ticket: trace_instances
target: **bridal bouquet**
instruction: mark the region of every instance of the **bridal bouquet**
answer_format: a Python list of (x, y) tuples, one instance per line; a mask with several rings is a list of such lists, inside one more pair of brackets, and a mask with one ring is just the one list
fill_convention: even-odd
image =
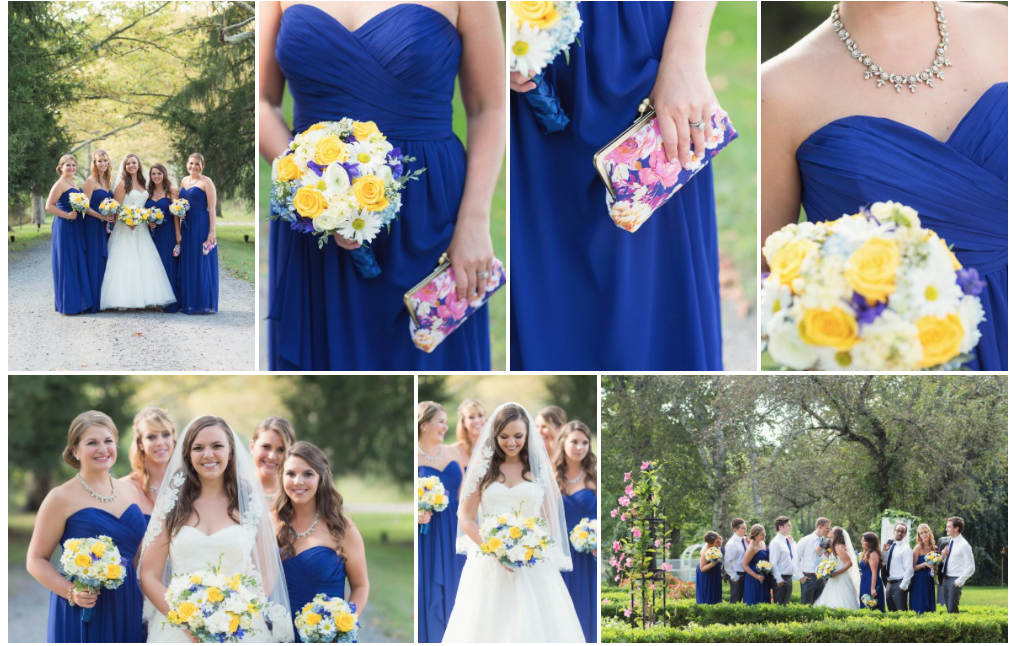
[(167, 615), (168, 623), (189, 631), (203, 643), (237, 642), (245, 636), (257, 632), (253, 627), (253, 620), (266, 605), (262, 597), (257, 593), (258, 581), (252, 576), (238, 573), (228, 576), (221, 574), (221, 555), (218, 566), (209, 565), (208, 569), (185, 574), (174, 575), (165, 593), (165, 598), (170, 608)]
[(574, 527), (569, 536), (571, 544), (576, 552), (589, 553), (598, 549), (598, 539), (599, 525), (598, 520), (591, 520), (587, 518), (582, 518), (580, 522)]
[(69, 194), (69, 202), (72, 210), (78, 212), (83, 218), (90, 206), (90, 202), (88, 197), (85, 193), (75, 192)]
[(917, 212), (898, 202), (874, 203), (868, 210), (832, 221), (789, 225), (767, 237), (763, 250), (772, 272), (762, 281), (762, 337), (773, 360), (795, 370), (888, 370), (955, 369), (968, 360), (980, 337), (978, 326), (984, 319), (984, 310), (978, 297), (985, 285), (974, 268), (964, 269), (945, 242), (932, 231), (921, 227)]
[(497, 559), (501, 564), (510, 569), (532, 566), (546, 558), (548, 548), (553, 543), (548, 534), (546, 521), (539, 517), (523, 517), (519, 510), (511, 514), (490, 515), (486, 516), (480, 526), (480, 534), (483, 541), (480, 547), (481, 552)]
[(832, 558), (821, 558), (820, 562), (816, 568), (814, 573), (817, 579), (820, 580), (830, 579), (837, 569), (837, 560)]
[(331, 597), (323, 593), (316, 595), (312, 601), (304, 606), (295, 616), (294, 623), (302, 643), (355, 643), (359, 627), (357, 611), (354, 603), (348, 602), (339, 597)]
[(864, 594), (861, 598), (861, 602), (865, 608), (873, 609), (877, 607), (877, 600), (869, 594)]
[[(437, 476), (428, 476), (430, 477), (417, 478), (417, 512), (443, 512), (447, 507), (450, 500), (443, 485)], [(429, 533), (429, 524), (420, 524), (419, 531), (420, 535)]]
[(925, 562), (928, 563), (935, 568), (939, 566), (942, 562), (942, 558), (939, 552), (933, 551), (926, 554), (925, 558)]
[(771, 574), (773, 570), (773, 566), (770, 562), (765, 560), (760, 560), (754, 568), (760, 575), (767, 576)]
[(134, 205), (124, 205), (119, 210), (117, 215), (119, 220), (128, 226), (133, 227), (147, 220), (146, 208)]
[(723, 554), (721, 550), (717, 547), (710, 547), (705, 550), (704, 556), (706, 561), (710, 563), (723, 560)]
[[(322, 248), (332, 234), (336, 233), (351, 241), (367, 245), (397, 217), (402, 205), (401, 192), (409, 181), (417, 178), (425, 169), (405, 173), (404, 164), (415, 160), (391, 145), (373, 121), (362, 122), (344, 118), (339, 121), (319, 122), (293, 138), (287, 151), (273, 162), (271, 196), (272, 218), (286, 220), (294, 230), (318, 235), (318, 246)], [(381, 273), (371, 249), (362, 246), (352, 252), (357, 270), (362, 278), (373, 278)]]
[[(120, 552), (111, 538), (101, 534), (98, 538), (75, 538), (66, 540), (63, 544), (63, 552), (60, 563), (64, 577), (74, 584), (78, 591), (90, 590), (94, 592), (100, 589), (116, 589), (125, 582), (126, 570), (123, 566)], [(94, 613), (94, 608), (84, 608), (82, 616), (82, 622), (90, 622)]]

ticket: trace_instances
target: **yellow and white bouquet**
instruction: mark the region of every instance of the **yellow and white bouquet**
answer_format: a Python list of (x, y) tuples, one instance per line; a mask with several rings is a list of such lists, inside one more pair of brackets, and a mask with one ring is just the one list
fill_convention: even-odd
[(764, 576), (770, 575), (773, 571), (773, 567), (770, 562), (765, 560), (760, 560), (754, 568), (758, 573)]
[(940, 553), (936, 551), (932, 551), (925, 555), (925, 562), (929, 564), (935, 568), (939, 566), (942, 562), (942, 557)]
[(875, 203), (866, 211), (826, 222), (791, 224), (770, 235), (762, 249), (771, 271), (762, 281), (762, 339), (773, 361), (794, 370), (877, 370), (955, 369), (968, 360), (980, 337), (978, 326), (985, 316), (978, 294), (986, 287), (975, 269), (964, 269), (944, 240), (932, 231), (921, 227), (917, 211), (896, 202)]
[(495, 558), (509, 570), (534, 565), (547, 557), (549, 548), (553, 541), (549, 536), (546, 521), (539, 517), (523, 517), (519, 510), (514, 513), (486, 515), (479, 528), (482, 541), (480, 551)]
[(147, 208), (134, 205), (124, 205), (119, 210), (117, 215), (119, 220), (128, 226), (133, 227), (139, 225), (147, 220)]
[(359, 626), (356, 605), (339, 597), (331, 597), (323, 593), (315, 595), (313, 600), (296, 613), (294, 622), (302, 643), (356, 643)]
[(830, 579), (837, 569), (837, 560), (833, 558), (826, 558), (821, 558), (821, 559), (814, 573), (818, 580)]
[[(417, 512), (441, 512), (445, 510), (449, 504), (450, 500), (442, 483), (437, 476), (417, 478)], [(419, 534), (427, 534), (429, 530), (429, 524), (420, 524)]]
[(569, 536), (571, 544), (575, 551), (584, 553), (588, 553), (598, 549), (598, 545), (599, 523), (597, 519), (593, 520), (586, 518), (582, 518), (580, 522), (572, 529)]
[[(116, 589), (125, 582), (126, 572), (118, 548), (109, 536), (101, 535), (97, 538), (74, 538), (66, 540), (63, 544), (63, 551), (60, 561), (61, 570), (65, 578), (72, 583), (78, 591), (90, 590), (94, 592), (100, 589)], [(81, 620), (86, 623), (90, 621), (94, 612), (94, 608), (84, 608)]]
[(190, 204), (188, 200), (184, 198), (178, 198), (170, 203), (169, 209), (171, 214), (179, 218), (181, 222), (185, 220), (187, 213), (190, 208)]
[(877, 607), (878, 603), (876, 598), (869, 594), (865, 594), (861, 596), (861, 601), (864, 606), (869, 609), (873, 609)]
[(208, 569), (173, 576), (165, 594), (165, 599), (171, 609), (167, 615), (168, 623), (189, 631), (203, 643), (237, 642), (246, 636), (258, 632), (253, 627), (253, 621), (267, 605), (259, 591), (259, 585), (255, 577), (240, 573), (225, 575), (221, 573), (221, 555), (218, 566), (209, 565)]
[(510, 69), (529, 77), (537, 76), (561, 53), (566, 52), (571, 44), (577, 40), (577, 36), (582, 24), (576, 1), (511, 1), (509, 5), (509, 31)]
[(145, 218), (148, 224), (157, 226), (163, 224), (165, 215), (161, 209), (157, 207), (149, 207), (144, 209)]
[(109, 197), (104, 199), (100, 204), (99, 211), (102, 215), (109, 216), (114, 216), (118, 214), (121, 207), (119, 203), (113, 198)]
[(706, 549), (704, 553), (705, 560), (710, 563), (723, 560), (723, 554), (720, 548), (712, 546)]
[(72, 210), (78, 213), (83, 217), (90, 207), (90, 202), (88, 197), (85, 193), (79, 192), (73, 192), (69, 194), (69, 203)]

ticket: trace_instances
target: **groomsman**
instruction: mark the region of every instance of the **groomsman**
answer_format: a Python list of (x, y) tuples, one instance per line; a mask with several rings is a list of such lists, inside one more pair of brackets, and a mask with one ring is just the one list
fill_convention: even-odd
[(791, 533), (792, 525), (788, 516), (779, 516), (775, 521), (776, 534), (769, 543), (769, 557), (771, 561), (776, 584), (774, 591), (774, 602), (786, 606), (789, 602), (792, 594), (794, 574), (794, 556), (795, 546)]
[(815, 531), (801, 539), (794, 551), (793, 565), (795, 577), (801, 582), (801, 603), (812, 606), (823, 590), (826, 580), (818, 580), (815, 575), (816, 568), (820, 561), (820, 557), (815, 551), (820, 540), (828, 535), (831, 525), (828, 519), (821, 517), (815, 522)]
[(745, 579), (745, 573), (743, 569), (742, 561), (747, 549), (747, 541), (745, 537), (747, 532), (746, 522), (740, 518), (734, 518), (731, 524), (734, 536), (730, 538), (725, 547), (724, 566), (726, 572), (730, 578), (730, 603), (742, 602)]
[[(946, 604), (944, 597), (944, 575), (941, 567), (936, 567), (936, 587), (937, 605), (945, 606)], [(945, 553), (945, 549), (949, 546), (950, 541), (950, 537), (944, 534), (937, 541), (937, 550), (941, 555)]]
[(894, 530), (894, 539), (889, 548), (884, 554), (886, 575), (885, 576), (886, 599), (888, 610), (893, 611), (905, 611), (909, 610), (908, 599), (908, 590), (914, 573), (913, 554), (906, 539), (908, 528), (904, 523), (898, 523)]
[(943, 558), (941, 569), (943, 576), (942, 592), (945, 605), (949, 613), (957, 613), (962, 587), (975, 572), (974, 558), (971, 547), (962, 535), (964, 524), (963, 518), (953, 517), (947, 520), (945, 531), (951, 540), (948, 545), (941, 554)]

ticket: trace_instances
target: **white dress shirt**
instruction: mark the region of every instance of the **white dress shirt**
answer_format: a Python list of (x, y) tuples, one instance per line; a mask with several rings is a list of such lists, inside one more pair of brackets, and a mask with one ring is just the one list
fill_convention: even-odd
[(965, 583), (974, 573), (975, 569), (973, 553), (970, 544), (960, 535), (952, 538), (949, 545), (950, 551), (948, 557), (944, 562), (946, 565), (945, 577), (957, 577), (956, 584), (961, 588)]
[(742, 561), (746, 551), (746, 537), (740, 537), (734, 534), (727, 543), (725, 548), (724, 567), (732, 580), (737, 582), (744, 573)]
[(776, 583), (783, 581), (782, 576), (793, 576), (795, 579), (794, 565), (793, 561), (795, 556), (796, 546), (791, 547), (792, 555), (790, 557), (790, 549), (788, 543), (787, 537), (777, 533), (769, 545), (769, 558), (773, 568), (772, 574), (775, 578)]
[(902, 541), (901, 543), (895, 542), (889, 551), (884, 557), (885, 563), (889, 562), (888, 580), (901, 580), (901, 588), (907, 591), (914, 573), (913, 554), (912, 549), (908, 546), (907, 541)]
[(807, 573), (814, 574), (821, 558), (815, 553), (818, 537), (816, 533), (812, 533), (799, 540), (794, 548), (793, 563), (794, 575), (796, 579), (801, 579)]

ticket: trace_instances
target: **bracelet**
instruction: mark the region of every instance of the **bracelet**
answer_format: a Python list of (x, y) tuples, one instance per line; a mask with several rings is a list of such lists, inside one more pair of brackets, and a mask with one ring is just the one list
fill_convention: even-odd
[(77, 605), (73, 599), (73, 593), (75, 589), (75, 585), (71, 585), (68, 591), (67, 595), (67, 599), (71, 607), (75, 607)]

